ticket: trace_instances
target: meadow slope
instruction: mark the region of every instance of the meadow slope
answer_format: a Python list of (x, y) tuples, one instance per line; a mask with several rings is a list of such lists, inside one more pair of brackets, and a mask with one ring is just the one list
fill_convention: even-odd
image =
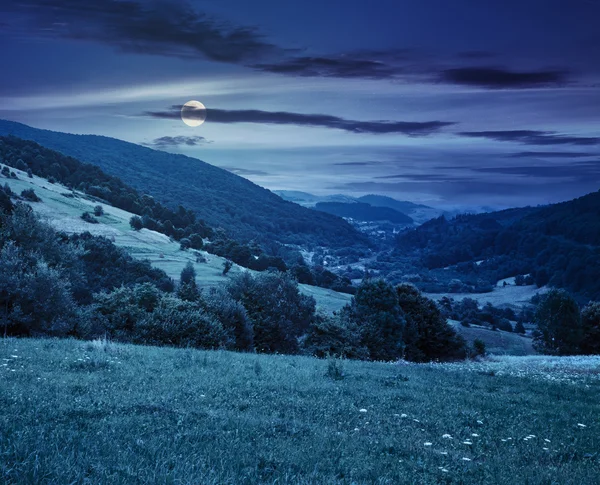
[(0, 482), (8, 484), (132, 484), (155, 483), (190, 484), (515, 484), (595, 485), (600, 474), (600, 358), (515, 358), (502, 362), (428, 365), (325, 361), (311, 358), (148, 347), (67, 340), (5, 339), (0, 342)]

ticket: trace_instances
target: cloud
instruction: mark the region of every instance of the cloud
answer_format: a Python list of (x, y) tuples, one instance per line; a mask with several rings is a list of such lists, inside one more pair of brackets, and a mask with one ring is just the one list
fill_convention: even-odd
[(164, 0), (30, 0), (26, 2), (1, 2), (0, 11), (15, 13), (15, 22), (26, 18), (24, 27), (28, 35), (94, 41), (112, 45), (124, 51), (146, 54), (153, 54), (184, 58), (205, 58), (215, 61), (235, 63), (250, 62), (276, 50), (274, 46), (267, 42), (254, 28), (229, 25), (211, 18), (195, 9), (184, 0), (168, 2)]
[(338, 163), (334, 163), (333, 165), (336, 166), (370, 166), (377, 165), (380, 163), (378, 162), (342, 162)]
[(443, 70), (439, 75), (439, 80), (446, 83), (452, 84), (483, 87), (489, 89), (514, 89), (533, 88), (555, 86), (564, 86), (568, 80), (568, 76), (566, 71), (553, 70), (521, 72), (498, 68), (472, 67), (464, 67)]
[(165, 136), (154, 139), (151, 143), (144, 143), (142, 144), (149, 147), (153, 147), (161, 149), (167, 148), (178, 147), (183, 145), (188, 146), (196, 146), (212, 142), (201, 136)]
[(267, 176), (272, 175), (267, 172), (259, 170), (247, 169), (237, 167), (229, 166), (220, 166), (219, 168), (226, 170), (241, 176), (250, 176), (254, 175), (259, 176)]
[(399, 179), (412, 181), (419, 182), (447, 182), (470, 181), (474, 179), (471, 177), (460, 177), (452, 175), (444, 174), (401, 174), (397, 175), (391, 175), (377, 176), (373, 179)]
[(524, 151), (510, 154), (506, 157), (513, 158), (537, 158), (535, 157), (544, 158), (578, 158), (598, 156), (598, 154), (589, 153), (585, 152), (554, 152), (532, 151)]
[(481, 138), (498, 141), (502, 141), (515, 142), (530, 145), (564, 145), (587, 146), (600, 145), (600, 137), (586, 137), (566, 135), (551, 131), (519, 130), (509, 130), (507, 131), (489, 131), (461, 132), (457, 134), (464, 137)]
[(308, 77), (326, 77), (349, 78), (376, 79), (388, 79), (396, 77), (405, 71), (400, 67), (391, 65), (379, 60), (371, 59), (362, 59), (351, 56), (342, 56), (338, 57), (298, 57), (285, 60), (281, 62), (265, 64), (255, 64), (252, 67), (258, 70), (275, 73)]
[(600, 161), (592, 161), (590, 162), (579, 162), (568, 164), (537, 166), (494, 167), (472, 168), (473, 171), (485, 173), (512, 175), (527, 177), (534, 177), (542, 179), (547, 178), (554, 178), (575, 179), (588, 182), (596, 182), (600, 181)]
[[(306, 114), (287, 112), (273, 112), (258, 110), (234, 110), (208, 109), (206, 121), (213, 123), (252, 123), (286, 125), (321, 127), (341, 130), (354, 133), (383, 134), (402, 134), (410, 136), (425, 136), (434, 133), (447, 126), (455, 124), (455, 122), (433, 121), (418, 122), (402, 121), (365, 121), (349, 120), (325, 114)], [(181, 106), (175, 105), (166, 111), (156, 112), (145, 112), (144, 116), (162, 119), (180, 119)]]

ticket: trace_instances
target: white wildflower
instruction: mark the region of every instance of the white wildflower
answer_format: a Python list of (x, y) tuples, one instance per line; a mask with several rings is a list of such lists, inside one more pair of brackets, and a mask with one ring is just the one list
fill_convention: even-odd
[(462, 460), (465, 461), (471, 461), (471, 459), (466, 457), (463, 457)]
[(479, 437), (479, 434), (473, 433), (470, 435), (473, 437)]
[(432, 446), (432, 443), (430, 442), (426, 442), (425, 441), (424, 446)]
[(585, 424), (579, 423), (576, 425), (581, 428), (586, 428), (587, 426)]
[(448, 439), (452, 439), (452, 436), (449, 434), (445, 434), (441, 436), (443, 437), (441, 438)]
[(367, 413), (367, 409), (363, 408), (362, 408), (358, 411), (362, 413)]

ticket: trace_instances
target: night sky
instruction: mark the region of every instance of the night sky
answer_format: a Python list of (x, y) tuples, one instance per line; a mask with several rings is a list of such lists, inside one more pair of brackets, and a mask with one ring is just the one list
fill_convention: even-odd
[[(232, 171), (270, 189), (302, 190), (318, 194), (341, 193), (353, 195), (377, 193), (445, 208), (502, 207), (542, 204), (570, 199), (600, 189), (600, 0), (233, 0), (177, 2), (90, 0), (0, 0), (0, 117), (56, 131), (105, 135), (195, 157)], [(198, 128), (187, 127), (178, 115), (181, 105), (194, 98), (208, 106), (208, 120)]]

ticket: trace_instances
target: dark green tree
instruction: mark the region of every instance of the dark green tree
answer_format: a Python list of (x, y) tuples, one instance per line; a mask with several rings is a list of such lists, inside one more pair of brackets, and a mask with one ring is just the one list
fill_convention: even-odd
[(132, 216), (130, 220), (130, 225), (134, 230), (138, 231), (142, 229), (143, 227), (143, 223), (141, 217), (137, 216)]
[(375, 280), (369, 279), (362, 282), (350, 304), (342, 310), (359, 328), (361, 335), (361, 342), (368, 350), (372, 360), (392, 361), (401, 357), (403, 352), (402, 336), (405, 323), (403, 312), (398, 303), (397, 292), (393, 287), (382, 280)]
[(574, 298), (567, 291), (560, 289), (553, 289), (540, 297), (536, 310), (534, 320), (537, 325), (537, 329), (534, 333), (534, 346), (539, 352), (556, 355), (568, 355), (577, 354), (583, 337), (581, 324), (580, 309)]
[(462, 359), (466, 357), (466, 346), (465, 342), (446, 321), (441, 312), (434, 301), (422, 296), (418, 289), (408, 284), (400, 284), (396, 289), (400, 308), (404, 311), (406, 322), (403, 339), (405, 344), (404, 357), (409, 361), (424, 362), (434, 360), (445, 360)]
[(582, 354), (590, 355), (593, 354), (600, 354), (600, 302), (591, 302), (581, 311), (582, 327), (583, 335), (580, 349)]
[(188, 262), (181, 272), (180, 277), (180, 282), (177, 293), (178, 297), (187, 301), (197, 301), (199, 298), (199, 292), (196, 281), (196, 273), (192, 263)]

